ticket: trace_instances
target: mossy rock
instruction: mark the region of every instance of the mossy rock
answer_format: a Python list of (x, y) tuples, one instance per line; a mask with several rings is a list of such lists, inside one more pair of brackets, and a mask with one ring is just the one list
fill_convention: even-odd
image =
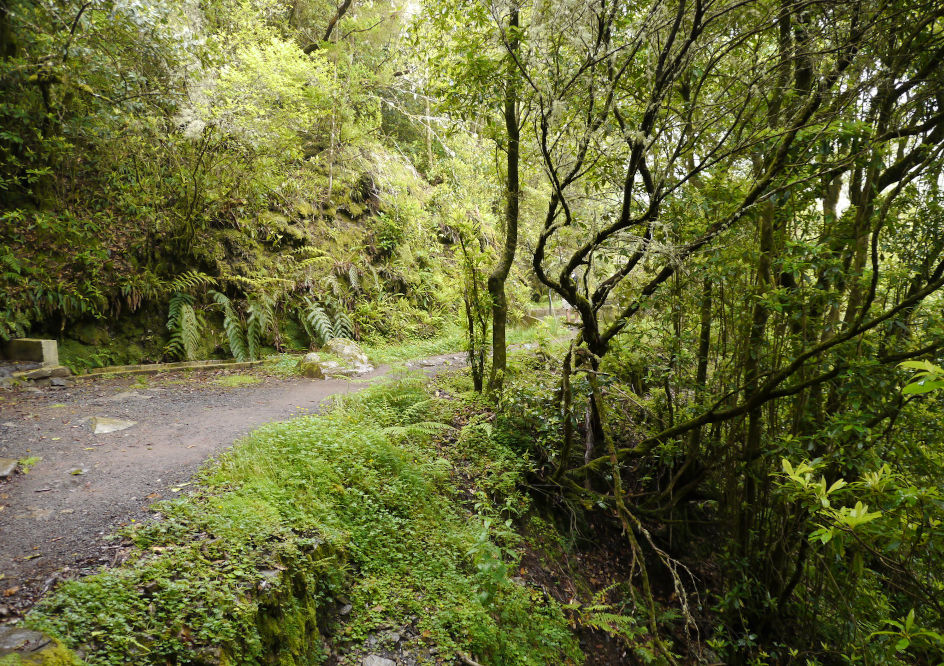
[(71, 666), (82, 663), (77, 657), (60, 643), (39, 632), (8, 625), (0, 628), (0, 666)]
[(87, 345), (94, 346), (101, 346), (108, 343), (110, 338), (107, 328), (94, 322), (81, 322), (72, 327), (69, 333), (70, 337)]

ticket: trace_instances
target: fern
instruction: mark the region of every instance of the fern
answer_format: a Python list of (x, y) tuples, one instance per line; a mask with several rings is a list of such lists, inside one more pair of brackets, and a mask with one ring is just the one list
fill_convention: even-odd
[(321, 305), (307, 297), (304, 298), (305, 306), (301, 318), (312, 341), (322, 344), (332, 337), (334, 337), (334, 326), (326, 310)]
[(199, 340), (203, 327), (204, 322), (194, 309), (194, 297), (184, 293), (179, 293), (170, 299), (168, 317), (166, 325), (170, 334), (170, 340), (164, 351), (173, 358), (191, 360), (195, 358)]
[(257, 300), (250, 300), (247, 308), (248, 316), (246, 334), (249, 358), (254, 360), (258, 358), (264, 335), (273, 325), (274, 319), (273, 309), (275, 304), (273, 299), (266, 294), (262, 294)]
[(340, 300), (344, 295), (345, 290), (344, 285), (337, 275), (330, 274), (325, 277), (325, 280), (333, 296)]
[(406, 425), (394, 425), (383, 428), (381, 432), (388, 437), (395, 439), (408, 439), (416, 437), (427, 440), (445, 431), (454, 430), (452, 426), (444, 423), (429, 421), (425, 421)]
[(347, 274), (350, 285), (352, 289), (355, 293), (361, 293), (360, 276), (358, 270), (355, 265), (351, 265), (348, 270)]
[(239, 361), (244, 361), (248, 360), (248, 354), (246, 342), (241, 321), (231, 301), (226, 295), (216, 291), (211, 291), (210, 294), (215, 302), (222, 307), (224, 317), (223, 326), (232, 355)]
[(212, 286), (216, 284), (216, 280), (212, 277), (204, 273), (194, 270), (190, 270), (179, 275), (172, 280), (167, 284), (168, 291), (173, 292), (180, 293), (192, 291), (202, 286)]
[(353, 339), (354, 335), (354, 329), (352, 321), (349, 317), (343, 310), (337, 309), (335, 315), (333, 327), (333, 337)]

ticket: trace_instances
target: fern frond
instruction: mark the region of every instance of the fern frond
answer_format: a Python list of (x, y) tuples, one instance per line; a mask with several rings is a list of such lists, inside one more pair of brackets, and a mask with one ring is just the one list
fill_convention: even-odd
[(190, 292), (202, 286), (215, 286), (216, 280), (212, 277), (199, 271), (191, 270), (183, 273), (177, 276), (167, 284), (167, 291), (179, 293)]
[(361, 292), (360, 277), (357, 267), (353, 265), (351, 265), (348, 270), (347, 273), (348, 280), (352, 289), (356, 293)]
[(335, 298), (340, 299), (344, 296), (344, 286), (337, 276), (333, 274), (326, 275), (325, 281), (328, 287)]
[(354, 329), (352, 321), (346, 312), (345, 312), (339, 308), (336, 310), (333, 327), (333, 337), (342, 338), (353, 339), (354, 335)]
[(224, 317), (223, 326), (232, 355), (239, 361), (244, 361), (248, 360), (248, 353), (244, 334), (241, 321), (231, 301), (226, 295), (216, 291), (211, 291), (210, 294), (214, 301), (222, 308)]
[(191, 360), (195, 358), (200, 336), (203, 326), (203, 322), (194, 309), (194, 298), (190, 294), (178, 293), (170, 301), (166, 326), (170, 334), (170, 339), (164, 351), (171, 357), (180, 359)]
[(248, 315), (246, 334), (249, 359), (255, 360), (259, 356), (259, 352), (266, 331), (272, 327), (274, 319), (273, 310), (275, 300), (263, 293), (259, 298), (249, 301), (247, 309)]
[(306, 327), (313, 342), (322, 344), (332, 337), (334, 337), (334, 327), (325, 309), (319, 304), (307, 297), (304, 298), (306, 307), (302, 312), (302, 321), (308, 325)]

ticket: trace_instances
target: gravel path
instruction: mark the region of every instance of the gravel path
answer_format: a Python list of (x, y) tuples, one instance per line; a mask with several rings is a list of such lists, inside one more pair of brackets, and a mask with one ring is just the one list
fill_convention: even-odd
[[(359, 380), (331, 380), (283, 379), (252, 372), (262, 383), (230, 388), (213, 383), (228, 372), (163, 373), (138, 384), (137, 377), (77, 382), (69, 388), (0, 392), (0, 458), (41, 458), (27, 474), (17, 474), (0, 483), (0, 624), (20, 616), (57, 581), (90, 573), (116, 562), (121, 546), (106, 539), (118, 526), (148, 519), (147, 505), (156, 500), (174, 496), (206, 461), (261, 424), (311, 413), (328, 397), (362, 389), (373, 379), (389, 371), (385, 366)], [(462, 365), (465, 355), (453, 354), (410, 363), (430, 375), (448, 365)], [(125, 430), (95, 435), (93, 417), (107, 417), (136, 422)]]

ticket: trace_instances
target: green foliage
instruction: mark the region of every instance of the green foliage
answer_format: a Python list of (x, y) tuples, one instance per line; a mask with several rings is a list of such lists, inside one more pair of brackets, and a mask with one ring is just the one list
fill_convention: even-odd
[[(265, 333), (274, 326), (274, 316), (273, 311), (274, 301), (267, 294), (262, 294), (254, 299), (249, 299), (247, 306), (248, 318), (246, 328), (246, 349), (249, 359), (254, 360), (259, 358), (259, 353)], [(229, 338), (229, 332), (227, 328), (227, 335)]]
[(188, 360), (195, 360), (200, 337), (205, 323), (194, 309), (194, 298), (188, 294), (178, 294), (170, 299), (168, 317), (166, 326), (171, 336), (166, 348), (166, 353), (173, 358)]
[[(332, 632), (343, 639), (361, 639), (381, 623), (395, 623), (417, 616), (420, 630), (447, 660), (462, 652), (484, 663), (523, 664), (563, 663), (582, 659), (561, 606), (540, 592), (512, 581), (509, 575), (519, 554), (507, 544), (513, 536), (507, 527), (470, 515), (454, 485), (452, 465), (441, 453), (436, 439), (446, 428), (455, 406), (431, 397), (420, 380), (408, 379), (380, 385), (338, 403), (325, 414), (264, 426), (244, 440), (203, 473), (201, 489), (189, 496), (157, 505), (161, 518), (128, 531), (137, 548), (126, 566), (65, 584), (30, 615), (28, 624), (52, 633), (70, 646), (84, 645), (88, 664), (145, 663), (198, 661), (206, 646), (220, 646), (227, 659), (244, 664), (266, 663), (265, 614), (273, 612), (260, 591), (272, 582), (265, 570), (285, 571), (289, 584), (276, 583), (273, 593), (290, 621), (297, 608), (312, 608), (310, 617), (319, 616), (342, 589), (354, 607), (349, 617)], [(291, 597), (293, 586), (306, 596)], [(490, 455), (483, 443), (479, 456)]]
[(905, 395), (921, 394), (944, 388), (944, 368), (926, 361), (910, 361), (899, 364), (899, 367), (920, 371), (913, 376), (910, 382), (901, 391)]
[(243, 387), (259, 383), (261, 380), (257, 377), (247, 375), (233, 374), (214, 380), (214, 383), (226, 387)]
[(239, 361), (249, 360), (249, 354), (243, 329), (243, 324), (230, 299), (220, 292), (211, 290), (210, 294), (214, 301), (221, 307), (223, 314), (223, 326), (232, 355)]

